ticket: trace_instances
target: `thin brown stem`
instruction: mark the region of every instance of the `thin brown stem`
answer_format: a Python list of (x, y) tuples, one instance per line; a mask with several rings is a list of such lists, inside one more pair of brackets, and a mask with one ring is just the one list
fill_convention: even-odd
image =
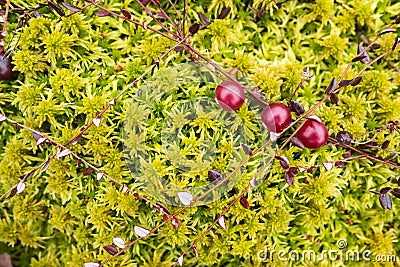
[(179, 40), (172, 37), (158, 30), (139, 22), (135, 21), (124, 16), (114, 12), (98, 4), (92, 0), (92, 4), (100, 9), (109, 13), (124, 20), (134, 24), (141, 27), (146, 30), (148, 29), (149, 30), (175, 42), (179, 42)]

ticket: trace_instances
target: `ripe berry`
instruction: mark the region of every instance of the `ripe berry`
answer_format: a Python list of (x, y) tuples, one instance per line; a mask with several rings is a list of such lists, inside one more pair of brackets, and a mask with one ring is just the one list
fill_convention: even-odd
[(245, 99), (245, 94), (239, 83), (234, 82), (232, 81), (225, 81), (223, 82), (217, 86), (215, 93), (217, 101), (221, 107), (223, 109), (229, 111), (236, 110), (240, 108), (243, 104)]
[(3, 54), (0, 54), (0, 80), (7, 80), (11, 79), (14, 75), (15, 74), (12, 70), (14, 66), (12, 64), (9, 58), (8, 57), (4, 57), (3, 59)]
[(325, 125), (321, 122), (311, 119), (307, 119), (305, 123), (302, 126), (297, 133), (297, 136), (299, 139), (304, 145), (306, 147), (310, 149), (314, 149), (319, 148), (324, 145), (326, 144), (328, 137), (328, 131)]
[(270, 132), (274, 132), (278, 133), (283, 131), (286, 127), (290, 125), (291, 121), (291, 116), (289, 108), (283, 104), (279, 103), (273, 103), (264, 108), (264, 109), (262, 113), (262, 121), (264, 125)]

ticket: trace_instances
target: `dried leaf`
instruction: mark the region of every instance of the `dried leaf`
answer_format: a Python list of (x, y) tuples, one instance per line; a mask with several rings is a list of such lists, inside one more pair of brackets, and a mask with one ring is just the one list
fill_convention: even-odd
[(96, 179), (99, 180), (103, 177), (104, 173), (101, 171), (99, 171), (96, 176)]
[(25, 189), (26, 185), (24, 182), (19, 182), (17, 186), (17, 192), (18, 194), (22, 193)]
[(178, 52), (182, 52), (184, 49), (184, 47), (182, 46), (176, 46), (175, 48), (174, 46), (174, 51)]
[(384, 209), (392, 210), (392, 201), (390, 195), (386, 193), (387, 194), (382, 194), (379, 196), (379, 200), (382, 207)]
[(160, 12), (158, 12), (154, 15), (158, 18), (161, 19), (166, 19), (167, 17), (164, 13)]
[(57, 4), (51, 1), (48, 1), (48, 3), (49, 7), (50, 7), (55, 10), (57, 14), (62, 17), (65, 16), (65, 11)]
[(8, 200), (15, 196), (17, 192), (17, 187), (13, 187), (11, 190), (9, 196), (5, 199)]
[(227, 7), (225, 8), (224, 8), (218, 16), (217, 19), (222, 19), (226, 18), (229, 14), (231, 10), (231, 7)]
[(400, 43), (400, 38), (397, 38), (394, 43), (392, 47), (392, 51), (394, 51), (399, 43)]
[(193, 246), (191, 247), (193, 251), (196, 258), (198, 258), (198, 256), (199, 256), (196, 248), (194, 247), (196, 246)]
[(192, 194), (188, 192), (178, 192), (177, 194), (181, 202), (185, 205), (190, 205), (191, 201), (192, 203), (193, 198)]
[(178, 262), (181, 267), (183, 264), (184, 259), (184, 255), (182, 253), (178, 259)]
[(96, 117), (96, 118), (93, 119), (93, 124), (98, 127), (100, 125), (101, 121), (100, 119)]
[(226, 229), (226, 224), (225, 217), (222, 215), (221, 215), (218, 220), (219, 225), (224, 229)]
[(164, 206), (159, 202), (156, 202), (156, 205), (160, 212), (160, 214), (165, 213), (169, 215), (171, 215), (171, 212)]
[[(365, 63), (369, 61), (370, 59), (370, 57), (367, 51), (365, 51), (360, 55), (365, 55), (365, 58), (361, 59), (360, 61), (361, 63)], [(360, 54), (364, 49), (364, 47), (360, 45), (358, 47), (357, 54)]]
[(382, 46), (376, 43), (373, 43), (370, 48), (372, 49), (370, 50), (376, 50), (380, 48)]
[(123, 8), (120, 9), (122, 13), (124, 16), (125, 17), (128, 19), (131, 19), (132, 16), (130, 12), (127, 10)]
[(337, 84), (336, 78), (333, 78), (330, 83), (326, 89), (326, 94), (329, 95), (333, 93), (336, 88), (336, 84)]
[(48, 159), (41, 170), (42, 174), (44, 172), (49, 168), (50, 164), (50, 159)]
[(127, 185), (123, 184), (121, 192), (124, 194), (129, 190), (127, 189), (129, 189)]
[(381, 31), (378, 35), (379, 36), (390, 33), (392, 33), (396, 32), (394, 29), (388, 28), (389, 29), (385, 29)]
[(193, 35), (196, 34), (199, 30), (200, 29), (200, 25), (197, 23), (192, 24), (189, 28), (189, 32)]
[(210, 23), (209, 19), (202, 13), (201, 12), (197, 12), (200, 20), (202, 23), (202, 24), (207, 25)]
[(62, 5), (69, 10), (73, 12), (77, 12), (81, 11), (81, 9), (71, 4), (64, 2), (62, 2)]
[(86, 262), (85, 264), (84, 262), (84, 267), (98, 267), (101, 266), (97, 263), (91, 262)]
[(333, 163), (329, 162), (326, 162), (322, 163), (322, 164), (327, 171), (331, 171), (333, 168)]
[(171, 220), (172, 225), (174, 229), (175, 229), (179, 228), (180, 224), (180, 223), (179, 219), (174, 216), (173, 216)]
[(400, 188), (394, 188), (391, 192), (394, 197), (395, 195), (395, 197), (400, 199)]
[(105, 245), (107, 246), (103, 246), (104, 250), (106, 250), (106, 252), (113, 256), (117, 254), (118, 252), (118, 251), (115, 247), (110, 245)]
[(249, 207), (249, 203), (246, 198), (242, 195), (240, 198), (240, 204), (246, 209), (250, 208)]
[(345, 87), (349, 85), (350, 85), (353, 80), (343, 80), (339, 82), (339, 87)]
[(383, 188), (378, 192), (381, 194), (385, 194), (391, 190), (393, 188), (389, 187), (385, 187)]
[(300, 148), (304, 148), (305, 147), (303, 143), (296, 137), (293, 137), (291, 140), (292, 143), (296, 146)]
[(110, 12), (103, 10), (99, 11), (94, 14), (99, 17), (103, 17), (110, 16), (111, 14)]
[(41, 133), (33, 132), (33, 136), (35, 140), (36, 141), (37, 141), (42, 138), (43, 138), (43, 135), (39, 134)]
[(123, 239), (118, 237), (114, 238), (113, 237), (113, 241), (114, 245), (115, 245), (120, 248), (122, 249), (125, 248), (125, 243)]
[(286, 172), (286, 174), (285, 178), (288, 185), (289, 185), (293, 184), (295, 176), (292, 172)]
[(350, 86), (356, 86), (362, 82), (363, 78), (363, 76), (359, 76), (359, 77), (354, 78), (350, 84), (352, 85)]
[(222, 173), (221, 175), (218, 171), (213, 170), (209, 170), (208, 173), (208, 177), (211, 183), (213, 183), (215, 185), (219, 184), (223, 179)]
[(242, 143), (241, 145), (243, 150), (245, 153), (245, 154), (250, 155), (252, 155), (253, 152), (251, 148), (247, 145)]
[(335, 139), (341, 144), (349, 145), (353, 141), (353, 137), (350, 132), (344, 131), (340, 131), (335, 135)]
[(280, 166), (281, 164), (282, 168), (286, 170), (289, 169), (290, 165), (288, 158), (285, 156), (275, 156), (277, 157), (274, 157), (280, 161)]
[(134, 229), (135, 234), (139, 236), (140, 237), (144, 237), (149, 235), (150, 233), (150, 231), (144, 228), (137, 226), (135, 226)]
[(71, 152), (69, 149), (65, 149), (61, 151), (61, 149), (60, 151), (59, 149), (56, 155), (56, 157), (59, 161), (59, 159), (68, 155), (72, 153)]
[(257, 177), (255, 175), (250, 181), (250, 183), (251, 187), (255, 188), (256, 186), (256, 181)]
[(388, 147), (390, 143), (390, 140), (387, 140), (383, 142), (381, 146), (382, 149), (386, 150)]
[(298, 172), (300, 170), (296, 167), (290, 167), (290, 168), (286, 170), (286, 178), (285, 176), (287, 184), (289, 185), (293, 184), (295, 176)]
[(149, 4), (151, 0), (139, 0), (142, 4), (143, 6), (147, 6)]
[(361, 55), (354, 57), (351, 62), (354, 62), (352, 63), (357, 62), (363, 60), (364, 60), (368, 57), (366, 56), (368, 55), (362, 54)]
[(303, 106), (298, 102), (296, 101), (292, 100), (290, 101), (288, 106), (290, 110), (294, 112), (295, 114), (299, 116), (303, 114), (305, 111)]
[(82, 173), (84, 176), (87, 176), (93, 173), (94, 171), (95, 170), (91, 167), (86, 168)]
[(38, 140), (37, 141), (37, 145), (39, 146), (43, 144), (47, 139), (48, 138), (43, 137)]
[(0, 122), (2, 122), (6, 120), (6, 118), (4, 114), (0, 114)]
[(336, 167), (344, 167), (345, 165), (346, 164), (342, 161), (336, 161), (335, 164)]
[(338, 95), (334, 93), (333, 92), (330, 96), (330, 100), (336, 105), (338, 105), (339, 101)]

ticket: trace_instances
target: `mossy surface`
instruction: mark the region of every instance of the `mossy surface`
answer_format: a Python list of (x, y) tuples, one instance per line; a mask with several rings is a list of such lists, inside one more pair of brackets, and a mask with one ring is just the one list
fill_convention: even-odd
[[(227, 214), (227, 230), (216, 227), (197, 244), (198, 260), (190, 252), (185, 258), (185, 266), (286, 266), (287, 262), (257, 260), (258, 252), (266, 247), (276, 250), (321, 250), (337, 249), (336, 242), (341, 239), (347, 240), (348, 249), (370, 250), (375, 254), (396, 254), (400, 251), (399, 234), (400, 200), (393, 198), (393, 210), (382, 210), (378, 197), (367, 190), (400, 173), (392, 167), (366, 159), (356, 159), (329, 172), (320, 167), (313, 173), (299, 173), (290, 187), (286, 186), (284, 169), (275, 161), (264, 184), (255, 191), (246, 194), (251, 209), (235, 204)], [(357, 46), (364, 38), (371, 40), (400, 13), (400, 4), (395, 1), (318, 0), (314, 1), (283, 1), (274, 5), (272, 1), (203, 0), (188, 2), (188, 12), (191, 23), (199, 22), (197, 12), (202, 12), (210, 18), (215, 16), (226, 6), (232, 6), (231, 14), (223, 20), (215, 20), (207, 29), (199, 31), (191, 40), (193, 46), (215, 62), (237, 69), (250, 78), (259, 86), (261, 94), (271, 101), (286, 102), (302, 78), (302, 69), (308, 66), (315, 75), (302, 86), (295, 97), (308, 110), (325, 96), (325, 88), (333, 77), (339, 79), (347, 64), (357, 55)], [(142, 74), (160, 56), (173, 45), (172, 41), (112, 16), (98, 17), (96, 8), (90, 6), (81, 13), (61, 18), (49, 11), (42, 17), (28, 20), (12, 58), (18, 75), (14, 80), (0, 82), (0, 112), (13, 120), (44, 133), (62, 144), (77, 134), (124, 88)], [(127, 241), (137, 238), (132, 228), (137, 225), (150, 229), (162, 222), (162, 217), (153, 212), (151, 207), (128, 194), (123, 194), (106, 180), (96, 181), (95, 175), (82, 175), (85, 166), (78, 166), (71, 156), (52, 161), (46, 173), (38, 172), (28, 179), (25, 191), (9, 200), (0, 202), (0, 253), (5, 251), (11, 254), (15, 266), (83, 266), (84, 262), (106, 260), (109, 256), (102, 246), (110, 244), (117, 235)], [(346, 88), (339, 93), (339, 106), (328, 101), (315, 112), (327, 125), (330, 135), (345, 129), (355, 136), (382, 127), (390, 121), (400, 119), (400, 54), (399, 48), (363, 73), (364, 79), (360, 85)], [(226, 197), (206, 206), (192, 207), (179, 216), (182, 225), (176, 230), (168, 223), (154, 235), (134, 245), (107, 266), (172, 266), (182, 252), (202, 233), (246, 185), (240, 182)], [(127, 116), (144, 116), (140, 111), (129, 115), (129, 105), (138, 87), (133, 87), (103, 115), (101, 125), (89, 129), (78, 144), (72, 146), (72, 150), (117, 180), (134, 189), (138, 187), (126, 164), (122, 150), (122, 123)], [(0, 194), (4, 193), (17, 183), (34, 167), (39, 165), (58, 149), (48, 144), (38, 147), (30, 131), (16, 128), (3, 121), (0, 125)], [(302, 149), (290, 145), (280, 153), (287, 157), (292, 165), (307, 167), (342, 158), (346, 150), (335, 146), (325, 146), (317, 150)], [(134, 0), (102, 1), (102, 5), (118, 13), (121, 7), (130, 10), (134, 19), (143, 22), (149, 17)], [(179, 99), (213, 95), (213, 88), (209, 87), (200, 92), (198, 88), (189, 88), (178, 95), (164, 98), (156, 108), (161, 114)], [(191, 61), (189, 53), (172, 51), (160, 64), (154, 75), (161, 74), (170, 66)], [(333, 262), (327, 259), (309, 264), (319, 266), (393, 266), (394, 263), (342, 261)], [(369, 53), (372, 59), (391, 48), (400, 31), (397, 25), (394, 33), (385, 34), (377, 42), (382, 48)], [(389, 150), (400, 151), (400, 134), (383, 131), (375, 139), (381, 143), (390, 138)], [(153, 138), (155, 151), (160, 124), (156, 119), (146, 124), (148, 132)], [(152, 164), (174, 179), (174, 174), (164, 157)], [(179, 183), (188, 184), (195, 178), (206, 179), (205, 172), (180, 177)], [(180, 149), (190, 151), (196, 144), (189, 131)], [(248, 8), (249, 3), (257, 10), (264, 8), (266, 12), (257, 22), (249, 19), (256, 16)], [(355, 62), (344, 79), (351, 79), (364, 65)], [(33, 7), (38, 1), (11, 1), (13, 7)], [(222, 153), (213, 167), (222, 169), (226, 155)], [(9, 32), (16, 27), (16, 16), (10, 15)], [(238, 112), (244, 121), (250, 121), (249, 114), (242, 110)], [(378, 151), (377, 156), (388, 157), (390, 152)], [(179, 78), (180, 73), (170, 73), (169, 79)], [(183, 1), (178, 1), (177, 10), (183, 10)], [(260, 142), (251, 144), (252, 149), (261, 146)], [(305, 262), (292, 262), (293, 265), (304, 266)], [(72, 2), (82, 7), (86, 1)], [(149, 73), (139, 85), (152, 77)], [(252, 175), (244, 172), (243, 177), (248, 178)], [(248, 132), (254, 127), (248, 122)], [(174, 17), (173, 8), (167, 12)]]

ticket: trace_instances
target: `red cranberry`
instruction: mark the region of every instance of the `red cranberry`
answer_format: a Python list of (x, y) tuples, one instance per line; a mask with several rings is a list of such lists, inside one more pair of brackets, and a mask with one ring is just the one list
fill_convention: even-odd
[(7, 80), (11, 79), (14, 75), (15, 74), (12, 70), (14, 66), (12, 64), (9, 58), (8, 57), (4, 57), (3, 59), (3, 54), (0, 54), (0, 80)]
[(229, 111), (236, 110), (240, 108), (243, 104), (245, 99), (245, 94), (239, 83), (234, 82), (232, 81), (225, 81), (223, 82), (217, 86), (215, 93), (217, 101), (221, 107), (223, 109)]
[(279, 103), (273, 103), (264, 108), (263, 112), (262, 113), (262, 121), (264, 125), (269, 131), (279, 133), (283, 131), (286, 127), (290, 125), (291, 121), (291, 116), (289, 108), (283, 104)]
[(314, 149), (319, 148), (324, 145), (326, 144), (328, 137), (328, 131), (325, 125), (322, 123), (312, 119), (307, 119), (305, 123), (302, 126), (297, 133), (297, 136), (304, 145), (306, 147), (310, 149)]

